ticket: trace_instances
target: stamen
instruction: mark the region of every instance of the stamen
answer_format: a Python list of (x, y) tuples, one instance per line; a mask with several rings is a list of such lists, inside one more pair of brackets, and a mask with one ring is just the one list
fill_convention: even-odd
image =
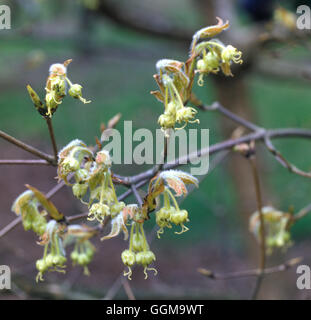
[(180, 232), (175, 232), (175, 234), (179, 234), (179, 235), (183, 233), (188, 231), (190, 229), (188, 228), (183, 224), (181, 224), (182, 229), (181, 230)]
[(128, 272), (124, 271), (123, 275), (128, 277), (129, 280), (133, 280), (131, 279), (132, 273), (132, 271), (130, 267), (128, 267), (128, 271), (126, 271)]

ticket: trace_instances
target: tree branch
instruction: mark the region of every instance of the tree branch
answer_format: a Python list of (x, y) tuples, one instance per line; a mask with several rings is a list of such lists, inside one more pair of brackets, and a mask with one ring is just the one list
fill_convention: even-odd
[(311, 173), (302, 171), (288, 161), (286, 159), (274, 146), (271, 140), (268, 135), (264, 137), (264, 142), (267, 148), (272, 154), (275, 158), (282, 166), (286, 168), (291, 172), (299, 175), (305, 177), (311, 178)]
[(19, 147), (24, 150), (37, 156), (40, 158), (45, 160), (49, 162), (50, 164), (55, 165), (55, 161), (54, 157), (43, 152), (19, 140), (11, 136), (0, 130), (0, 137)]
[(198, 268), (198, 272), (210, 279), (215, 280), (226, 280), (247, 277), (253, 277), (253, 276), (257, 277), (261, 274), (267, 275), (271, 274), (285, 271), (300, 263), (303, 259), (304, 258), (298, 257), (287, 261), (284, 263), (280, 265), (268, 268), (266, 268), (263, 270), (259, 269), (255, 269), (242, 271), (233, 272), (222, 274), (218, 273), (214, 273), (213, 271), (203, 268)]
[(45, 160), (13, 160), (9, 159), (11, 160), (0, 160), (0, 165), (51, 165), (51, 163)]

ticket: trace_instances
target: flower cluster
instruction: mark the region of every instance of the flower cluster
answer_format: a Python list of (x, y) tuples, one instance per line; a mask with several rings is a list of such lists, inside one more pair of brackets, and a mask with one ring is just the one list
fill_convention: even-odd
[(33, 192), (28, 190), (19, 195), (18, 198), (14, 202), (12, 206), (12, 211), (16, 213), (17, 215), (21, 215), (22, 219), (23, 226), (26, 231), (32, 229), (36, 234), (41, 235), (45, 232), (46, 227), (47, 223), (45, 217), (46, 213), (45, 211), (39, 212), (39, 206), (40, 204), (38, 200), (35, 196)]
[(185, 127), (189, 121), (191, 123), (195, 122), (199, 123), (199, 120), (194, 118), (197, 112), (194, 108), (184, 106), (184, 98), (186, 95), (186, 89), (189, 84), (189, 79), (185, 72), (185, 64), (179, 61), (166, 59), (158, 61), (157, 66), (158, 74), (155, 78), (161, 91), (153, 92), (160, 101), (164, 103), (164, 113), (159, 117), (158, 122), (161, 127), (164, 131), (171, 128), (175, 128), (176, 123), (180, 124), (185, 123), (181, 128)]
[(74, 243), (74, 250), (71, 252), (70, 257), (72, 261), (74, 266), (79, 265), (83, 267), (85, 275), (90, 275), (89, 271), (88, 266), (92, 260), (96, 250), (93, 244), (88, 240), (97, 233), (96, 231), (90, 227), (78, 225), (71, 225), (68, 226), (66, 235), (64, 237), (64, 245), (67, 246)]
[[(187, 231), (189, 229), (183, 224), (189, 221), (188, 216), (188, 212), (185, 210), (180, 210), (177, 202), (170, 190), (166, 187), (163, 193), (164, 201), (164, 206), (160, 210), (156, 212), (156, 223), (160, 228), (158, 231), (158, 236), (160, 239), (160, 234), (164, 232), (164, 227), (171, 228), (171, 223), (177, 225), (181, 225), (182, 228), (180, 232), (175, 232), (176, 234), (180, 234)], [(170, 199), (171, 198), (173, 202), (173, 206), (171, 206)]]
[(155, 275), (157, 274), (157, 270), (148, 266), (157, 259), (152, 251), (150, 251), (149, 247), (143, 228), (143, 223), (139, 223), (133, 221), (131, 229), (130, 238), (129, 249), (123, 251), (121, 255), (122, 262), (128, 267), (128, 271), (124, 272), (124, 276), (128, 276), (129, 279), (131, 279), (132, 272), (132, 268), (135, 264), (144, 266), (145, 280), (148, 276), (147, 271), (150, 270), (154, 271)]
[(86, 240), (87, 241), (77, 242), (73, 251), (72, 251), (70, 256), (72, 261), (73, 261), (73, 265), (77, 264), (84, 267), (84, 274), (89, 275), (89, 271), (88, 270), (87, 265), (91, 262), (95, 252), (95, 248), (91, 243), (90, 241)]
[(42, 116), (47, 117), (51, 117), (61, 103), (63, 99), (66, 96), (68, 88), (68, 93), (72, 98), (78, 99), (84, 103), (88, 103), (92, 101), (88, 101), (82, 97), (82, 86), (78, 84), (73, 84), (67, 76), (67, 67), (72, 60), (70, 59), (62, 63), (56, 63), (51, 65), (49, 69), (49, 76), (47, 79), (45, 90), (46, 90), (45, 103), (42, 103), (37, 93), (32, 89), (29, 84), (27, 87), (30, 97), (34, 104), (36, 108)]
[[(78, 198), (85, 204), (89, 205), (89, 220), (93, 220), (97, 219), (99, 222), (103, 222), (104, 218), (109, 216), (109, 217), (113, 218), (121, 212), (125, 206), (124, 202), (119, 202), (117, 198), (110, 171), (111, 161), (109, 154), (105, 149), (98, 151), (96, 155), (80, 140), (73, 140), (59, 152), (58, 171), (58, 177), (66, 182), (65, 183), (72, 186), (72, 190), (74, 195)], [(71, 174), (76, 182), (72, 185), (68, 181), (68, 176)], [(88, 201), (84, 201), (83, 199), (88, 193)]]
[[(262, 208), (262, 212), (264, 220), (265, 237), (266, 241), (267, 253), (271, 254), (274, 248), (282, 248), (287, 249), (291, 244), (289, 228), (291, 219), (291, 214), (279, 211), (272, 207), (267, 206)], [(250, 218), (250, 230), (255, 236), (258, 241), (260, 241), (260, 215), (257, 210)]]
[(47, 271), (51, 271), (64, 272), (65, 264), (67, 260), (66, 255), (62, 241), (62, 240), (59, 234), (61, 231), (61, 226), (54, 220), (50, 220), (47, 225), (46, 230), (42, 238), (41, 245), (44, 245), (44, 253), (42, 259), (37, 260), (36, 265), (39, 272), (35, 280), (43, 280), (43, 274)]
[(195, 72), (199, 74), (198, 84), (201, 86), (204, 84), (203, 77), (210, 73), (218, 73), (221, 69), (223, 73), (227, 76), (233, 76), (231, 69), (231, 63), (241, 64), (244, 62), (241, 58), (242, 52), (237, 50), (236, 48), (231, 45), (224, 46), (218, 39), (213, 41), (208, 41), (202, 42), (197, 45), (195, 49), (196, 54), (199, 58), (196, 64), (196, 68)]
[[(180, 234), (187, 231), (189, 229), (183, 224), (189, 221), (188, 216), (188, 211), (180, 209), (175, 197), (185, 196), (186, 196), (188, 192), (186, 186), (188, 184), (192, 184), (198, 187), (198, 180), (190, 174), (177, 170), (162, 171), (154, 180), (152, 180), (149, 186), (149, 191), (142, 208), (148, 208), (148, 212), (155, 209), (154, 200), (161, 195), (163, 195), (163, 205), (161, 209), (156, 212), (156, 223), (160, 228), (158, 231), (158, 236), (160, 239), (160, 234), (164, 232), (164, 227), (171, 228), (171, 223), (181, 226), (181, 231), (174, 233)], [(170, 190), (170, 188), (175, 191), (175, 196)], [(172, 200), (173, 206), (171, 203)]]
[(185, 106), (192, 96), (192, 88), (195, 74), (199, 74), (198, 84), (203, 86), (203, 75), (211, 73), (218, 73), (220, 68), (226, 76), (232, 76), (230, 64), (233, 62), (238, 64), (242, 64), (241, 56), (243, 54), (231, 45), (225, 46), (218, 40), (198, 42), (201, 40), (214, 37), (229, 27), (229, 22), (223, 23), (222, 19), (217, 19), (219, 24), (201, 29), (194, 34), (190, 49), (189, 59), (185, 63), (177, 60), (165, 59), (159, 60), (156, 65), (157, 73), (154, 77), (160, 90), (151, 92), (158, 100), (164, 104), (164, 113), (158, 119), (159, 124), (167, 137), (169, 134), (169, 129), (181, 129), (176, 127), (176, 123), (184, 125), (180, 128), (186, 127), (187, 123), (199, 123), (199, 119), (194, 119), (198, 110)]

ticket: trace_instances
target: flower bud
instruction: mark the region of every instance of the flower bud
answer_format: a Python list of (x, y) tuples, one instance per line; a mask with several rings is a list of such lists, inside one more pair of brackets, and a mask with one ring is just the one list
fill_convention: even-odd
[(168, 103), (166, 107), (165, 114), (173, 116), (176, 114), (176, 110), (178, 106), (177, 105), (174, 101), (172, 101)]
[(115, 213), (119, 214), (124, 208), (125, 207), (125, 203), (121, 201), (122, 202), (115, 203), (111, 208), (111, 213)]
[(206, 71), (206, 64), (204, 60), (203, 59), (199, 59), (197, 62), (196, 69), (201, 73), (207, 72)]
[(45, 260), (41, 259), (40, 259), (36, 261), (36, 267), (39, 272), (44, 272), (47, 268), (47, 266)]
[(170, 218), (171, 222), (177, 225), (182, 224), (188, 221), (188, 212), (185, 210), (178, 210), (180, 211), (175, 211), (171, 216)]
[(133, 266), (135, 263), (135, 255), (132, 251), (128, 250), (124, 250), (121, 255), (121, 257), (123, 264), (129, 267)]
[(79, 254), (78, 259), (77, 261), (79, 265), (83, 266), (89, 263), (90, 261), (89, 257), (84, 253), (80, 253), (82, 254)]
[(65, 158), (61, 165), (66, 172), (72, 172), (76, 171), (80, 168), (80, 164), (78, 160), (72, 157), (69, 157)]
[(45, 97), (46, 104), (48, 111), (48, 115), (50, 115), (50, 117), (57, 108), (59, 103), (61, 102), (56, 100), (55, 92), (53, 91), (49, 92), (48, 92)]
[(108, 151), (104, 149), (98, 152), (97, 153), (96, 158), (95, 160), (97, 164), (102, 165), (109, 167), (111, 166), (112, 162), (111, 163), (111, 158)]
[(165, 207), (156, 212), (156, 221), (157, 225), (161, 228), (163, 228), (169, 225), (170, 220), (171, 210), (169, 209), (173, 209), (173, 207), (169, 208), (165, 208)]
[(232, 60), (233, 62), (241, 64), (243, 61), (241, 60), (242, 52), (237, 50), (236, 48), (231, 45), (228, 45), (222, 50), (221, 57), (223, 61), (223, 62), (228, 63)]
[(104, 217), (110, 215), (110, 209), (107, 205), (100, 203), (96, 203), (92, 205), (90, 209), (90, 214), (93, 214), (96, 218), (100, 218), (99, 219)]
[(183, 108), (177, 111), (177, 114), (176, 119), (179, 123), (184, 121), (187, 122), (192, 120), (198, 111), (191, 107), (183, 107)]
[(53, 266), (54, 262), (54, 255), (50, 254), (48, 254), (45, 259), (46, 266), (49, 267)]
[(66, 95), (66, 86), (65, 79), (62, 77), (56, 77), (51, 80), (51, 90), (55, 92), (57, 96), (62, 97)]
[(41, 112), (44, 112), (44, 106), (40, 99), (38, 95), (32, 88), (30, 85), (27, 85), (27, 89), (31, 99), (35, 107), (39, 112), (41, 115)]
[(79, 254), (77, 251), (72, 251), (70, 256), (72, 261), (75, 262), (79, 261), (78, 260)]
[(72, 188), (72, 189), (74, 196), (80, 199), (81, 198), (86, 194), (88, 189), (88, 185), (86, 184), (75, 183)]
[(70, 96), (73, 96), (71, 97), (78, 99), (81, 95), (82, 97), (82, 86), (78, 84), (73, 84), (70, 88), (68, 92)]
[(174, 116), (167, 114), (163, 114), (159, 116), (158, 121), (159, 125), (164, 129), (174, 128), (176, 120)]
[(80, 169), (76, 171), (75, 174), (75, 178), (77, 182), (80, 182), (86, 180), (88, 177), (88, 171), (85, 169)]
[(151, 251), (150, 250), (146, 251), (138, 252), (136, 255), (136, 263), (141, 265), (145, 267), (152, 263), (152, 262), (156, 260), (154, 253)]
[(32, 221), (28, 219), (23, 219), (22, 222), (25, 232), (26, 231), (30, 230), (32, 227)]

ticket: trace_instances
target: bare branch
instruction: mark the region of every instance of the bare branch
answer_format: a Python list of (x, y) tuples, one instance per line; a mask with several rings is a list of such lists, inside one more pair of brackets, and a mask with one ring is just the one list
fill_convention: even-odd
[[(202, 104), (198, 104), (194, 103), (196, 107), (204, 111), (217, 111), (219, 112), (231, 120), (243, 126), (244, 127), (253, 131), (260, 131), (264, 130), (264, 129), (244, 119), (233, 113), (223, 106), (218, 102), (214, 102), (211, 106), (207, 106)], [(191, 100), (191, 102), (198, 101), (196, 100)]]
[(292, 218), (293, 222), (295, 222), (301, 219), (311, 212), (311, 204), (308, 205), (300, 210), (297, 214), (293, 215)]
[(265, 275), (281, 272), (285, 271), (300, 263), (303, 259), (304, 258), (299, 257), (288, 260), (284, 263), (280, 265), (268, 268), (266, 268), (263, 270), (259, 269), (255, 269), (242, 271), (232, 272), (223, 274), (215, 273), (212, 271), (204, 268), (200, 268), (199, 267), (198, 272), (210, 279), (215, 280), (224, 280), (240, 278), (249, 277), (253, 277), (253, 276), (257, 277), (262, 273)]
[(45, 160), (21, 160), (17, 159), (19, 160), (0, 160), (0, 165), (51, 165), (51, 163)]
[(0, 230), (0, 238), (2, 237), (15, 228), (22, 220), (20, 216), (16, 218), (5, 227), (4, 228)]
[(275, 158), (282, 166), (286, 168), (291, 172), (299, 175), (305, 177), (311, 178), (311, 173), (302, 171), (288, 161), (286, 159), (274, 146), (271, 140), (268, 136), (265, 136), (264, 141), (265, 144), (268, 150), (272, 153)]
[(49, 162), (50, 164), (54, 165), (56, 164), (53, 156), (47, 154), (25, 143), (11, 136), (0, 130), (0, 137), (19, 147), (24, 150), (33, 154)]
[(144, 204), (143, 203), (141, 196), (140, 196), (136, 187), (133, 183), (131, 186), (131, 188), (133, 193), (140, 207)]

